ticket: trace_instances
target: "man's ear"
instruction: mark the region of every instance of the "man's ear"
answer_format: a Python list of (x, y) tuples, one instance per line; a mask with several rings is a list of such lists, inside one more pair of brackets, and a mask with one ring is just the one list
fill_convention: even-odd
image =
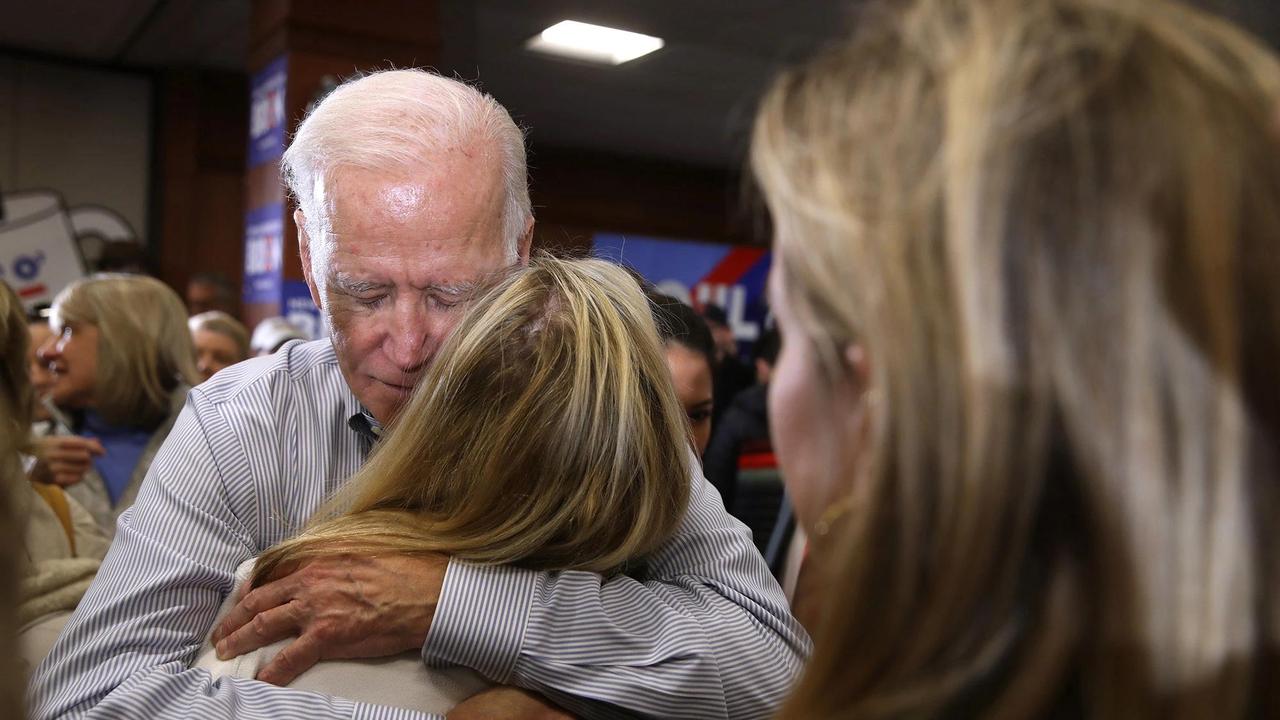
[(313, 275), (310, 251), (310, 239), (306, 227), (306, 216), (300, 208), (295, 210), (293, 217), (298, 232), (299, 254), (305, 280), (314, 303), (317, 308), (323, 307), (319, 291)]
[(527, 265), (530, 259), (531, 247), (533, 236), (533, 230), (535, 225), (535, 221), (531, 216), (527, 222), (525, 230), (519, 242), (518, 253), (518, 260), (520, 265)]

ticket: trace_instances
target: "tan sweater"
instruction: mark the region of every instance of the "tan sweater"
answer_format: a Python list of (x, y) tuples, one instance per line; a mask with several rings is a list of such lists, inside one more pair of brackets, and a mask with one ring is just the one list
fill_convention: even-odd
[[(30, 669), (40, 662), (52, 647), (65, 623), (92, 581), (109, 545), (107, 538), (93, 517), (79, 503), (56, 487), (40, 487), (22, 480), (14, 489), (14, 505), (25, 522), (19, 588), (20, 645), (23, 659)], [(65, 509), (62, 518), (41, 490)]]

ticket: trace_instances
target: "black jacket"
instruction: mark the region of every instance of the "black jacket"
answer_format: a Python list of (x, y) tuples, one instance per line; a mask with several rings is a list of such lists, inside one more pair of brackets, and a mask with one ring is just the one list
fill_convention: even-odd
[(722, 495), (727, 510), (733, 512), (737, 482), (738, 460), (743, 453), (771, 452), (767, 405), (767, 385), (755, 385), (740, 392), (726, 410), (715, 430), (703, 459), (704, 472), (707, 478)]

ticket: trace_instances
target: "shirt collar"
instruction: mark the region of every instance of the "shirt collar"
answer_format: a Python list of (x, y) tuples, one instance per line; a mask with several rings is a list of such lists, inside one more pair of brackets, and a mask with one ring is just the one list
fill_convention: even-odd
[(358, 434), (372, 443), (376, 443), (383, 436), (383, 428), (376, 418), (364, 407), (360, 406), (358, 411), (348, 418), (348, 426)]

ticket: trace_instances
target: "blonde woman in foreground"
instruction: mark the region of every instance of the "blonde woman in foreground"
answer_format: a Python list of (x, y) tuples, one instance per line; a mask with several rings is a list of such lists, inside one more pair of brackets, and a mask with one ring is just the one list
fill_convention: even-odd
[(4, 281), (0, 281), (0, 718), (24, 718), (23, 692), (28, 675), (19, 640), (20, 625), (18, 608), (22, 601), (20, 582), (23, 573), (22, 550), (24, 521), (15, 507), (24, 501), (29, 485), (23, 467), (23, 455), (29, 451), (33, 396), (29, 382), (26, 353), (29, 340), (26, 320), (20, 299)]
[[(304, 530), (239, 568), (240, 583), (256, 588), (292, 565), (323, 554), (444, 552), (473, 563), (613, 574), (661, 546), (682, 519), (688, 501), (691, 445), (647, 301), (634, 280), (623, 269), (599, 260), (561, 260), (545, 257), (512, 271), (476, 302), (438, 356), (368, 463)], [(441, 714), (490, 683), (467, 668), (427, 669), (417, 652), (386, 660), (321, 662), (289, 686), (379, 704)], [(219, 674), (250, 678), (287, 643), (281, 642), (240, 658), (219, 662), (208, 642), (195, 665)], [(233, 592), (213, 624), (215, 628), (234, 603)]]
[(1177, 3), (1110, 0), (919, 0), (874, 6), (862, 19), (856, 39), (781, 77), (764, 101), (754, 131), (752, 163), (774, 217), (778, 258), (771, 290), (785, 345), (770, 391), (775, 447), (825, 584), (814, 655), (784, 718), (980, 717), (1227, 718), (1278, 716), (1280, 621), (1279, 505), (1280, 335), (1280, 65), (1258, 42), (1227, 22)]

